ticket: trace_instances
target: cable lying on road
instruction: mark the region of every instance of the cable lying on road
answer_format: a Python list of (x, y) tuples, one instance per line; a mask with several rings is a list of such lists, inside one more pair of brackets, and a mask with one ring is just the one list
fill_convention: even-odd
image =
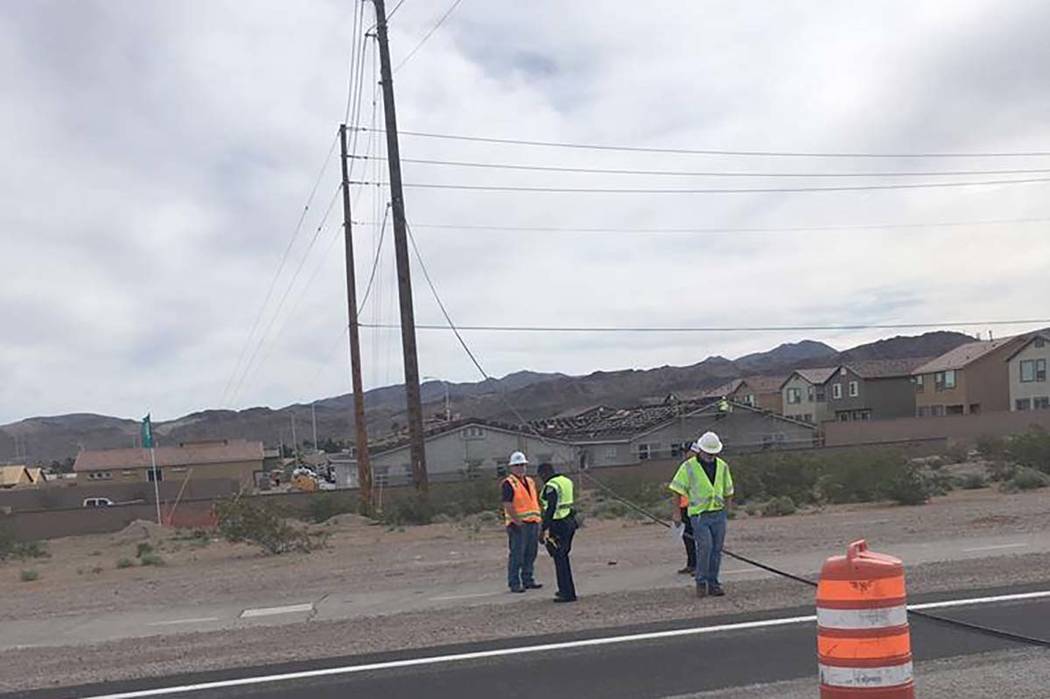
[[(1050, 649), (1050, 640), (1025, 635), (941, 616), (917, 610), (909, 609), (908, 611), (911, 616), (1016, 642)], [(656, 515), (615, 493), (609, 486), (585, 471), (576, 471), (596, 485), (612, 498), (664, 527), (670, 528), (670, 524)], [(723, 549), (724, 554), (734, 559), (777, 575), (813, 587), (817, 587), (817, 582), (776, 568), (733, 552), (727, 549)], [(690, 534), (684, 533), (684, 537), (693, 538)]]

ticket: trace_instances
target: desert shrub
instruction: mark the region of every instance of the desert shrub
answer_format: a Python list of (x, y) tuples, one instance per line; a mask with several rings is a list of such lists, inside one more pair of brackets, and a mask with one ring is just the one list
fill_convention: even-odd
[(917, 505), (926, 503), (929, 499), (931, 492), (930, 480), (923, 477), (918, 468), (911, 464), (904, 464), (902, 468), (893, 471), (879, 484), (879, 492), (880, 496), (894, 501), (902, 505)]
[(40, 576), (38, 571), (30, 569), (31, 570), (22, 570), (20, 576), (21, 582), (30, 582), (38, 580)]
[(430, 524), (435, 514), (434, 506), (428, 496), (421, 494), (416, 494), (409, 496), (396, 498), (384, 506), (381, 517), (383, 522), (392, 526), (417, 525)]
[(162, 566), (166, 565), (165, 560), (160, 556), (154, 553), (148, 553), (141, 556), (141, 566)]
[(1012, 436), (1006, 446), (1005, 453), (1008, 459), (1020, 466), (1038, 470), (1044, 473), (1050, 473), (1050, 433), (1041, 428), (1033, 428), (1027, 432)]
[(974, 473), (964, 475), (959, 481), (959, 486), (963, 489), (968, 490), (981, 489), (987, 487), (987, 481), (985, 477), (980, 474)]
[(322, 523), (335, 516), (348, 513), (358, 513), (360, 509), (360, 497), (356, 494), (326, 492), (312, 496), (308, 503), (305, 519), (316, 523)]
[(946, 463), (952, 464), (963, 463), (967, 461), (969, 456), (969, 450), (967, 446), (962, 444), (954, 444), (947, 449), (942, 456)]
[(154, 553), (154, 548), (150, 543), (146, 542), (141, 542), (137, 544), (136, 558), (141, 559), (145, 556)]
[(1016, 472), (1009, 480), (1004, 482), (1002, 489), (1005, 492), (1015, 492), (1032, 490), (1047, 487), (1050, 483), (1050, 478), (1046, 474), (1031, 468), (1021, 467)]
[(326, 545), (326, 538), (322, 535), (312, 535), (304, 529), (291, 526), (275, 508), (265, 503), (256, 503), (246, 498), (234, 497), (220, 502), (215, 506), (219, 522), (218, 530), (221, 536), (228, 541), (236, 543), (243, 542), (258, 545), (266, 554), (275, 555), (292, 551), (308, 552)]
[(981, 435), (976, 440), (976, 448), (979, 454), (986, 458), (993, 458), (1001, 456), (1005, 453), (1006, 443), (1003, 438), (989, 435)]
[(122, 557), (116, 562), (115, 567), (118, 569), (124, 569), (132, 567), (135, 565), (131, 559), (126, 557)]
[(762, 507), (761, 512), (762, 516), (767, 517), (785, 516), (792, 514), (797, 510), (795, 502), (789, 496), (781, 496), (769, 501)]

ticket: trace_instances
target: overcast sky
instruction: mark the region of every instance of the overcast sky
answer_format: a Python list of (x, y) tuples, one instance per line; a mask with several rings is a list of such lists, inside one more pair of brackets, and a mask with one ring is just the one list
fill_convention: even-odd
[[(35, 415), (86, 412), (167, 418), (210, 407), (278, 406), (348, 391), (340, 207), (321, 225), (338, 183), (338, 159), (332, 157), (254, 335), (250, 332), (345, 112), (355, 1), (135, 0), (87, 1), (8, 0), (0, 4), (0, 153), (0, 423)], [(1043, 2), (685, 2), (465, 0), (395, 76), (398, 117), (403, 130), (553, 141), (698, 149), (906, 153), (1050, 150), (1050, 4)], [(965, 321), (1048, 317), (1050, 223), (703, 234), (585, 233), (428, 228), (426, 224), (580, 228), (782, 228), (959, 222), (1050, 217), (1047, 182), (947, 189), (749, 194), (584, 194), (406, 189), (407, 213), (425, 261), (454, 319), (461, 324), (621, 326), (747, 326)], [(844, 348), (894, 331), (697, 334), (465, 334), (488, 372), (500, 375), (521, 369), (568, 372), (693, 363), (715, 353), (731, 357), (807, 337)], [(714, 156), (575, 150), (446, 141), (405, 135), (401, 142), (403, 158), (641, 170), (836, 173), (1050, 168), (1050, 158), (827, 158)], [(965, 177), (848, 178), (669, 177), (490, 170), (405, 163), (405, 182), (607, 188), (740, 188), (959, 181)], [(448, 332), (420, 331), (420, 373), (453, 380), (477, 380), (477, 373)], [(399, 62), (449, 7), (447, 0), (406, 0), (391, 21), (392, 60)], [(368, 185), (355, 190), (358, 279), (363, 293), (387, 196)], [(367, 387), (397, 382), (401, 376), (398, 332), (362, 330)], [(363, 320), (385, 323), (398, 321), (389, 230)], [(418, 322), (442, 322), (417, 266), (413, 269)], [(361, 123), (372, 124), (373, 44), (366, 46)], [(370, 161), (355, 161), (354, 179), (387, 179)], [(362, 134), (356, 152), (383, 156), (379, 143)], [(1044, 174), (974, 176), (969, 179), (1050, 177)]]

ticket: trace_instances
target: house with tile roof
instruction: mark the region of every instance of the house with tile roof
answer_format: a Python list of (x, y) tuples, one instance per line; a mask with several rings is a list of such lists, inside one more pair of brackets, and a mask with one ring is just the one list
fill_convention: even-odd
[(176, 446), (159, 446), (155, 448), (156, 472), (152, 466), (150, 449), (132, 448), (81, 451), (76, 458), (73, 469), (78, 481), (90, 483), (126, 483), (177, 480), (181, 481), (191, 476), (198, 479), (235, 479), (242, 488), (252, 488), (263, 473), (264, 450), (262, 442), (237, 439), (181, 443)]
[(831, 415), (828, 405), (828, 392), (825, 385), (839, 371), (840, 367), (831, 367), (799, 369), (791, 373), (782, 384), (780, 390), (782, 394), (783, 416), (816, 425), (829, 419)]
[(1007, 357), (1010, 396), (1009, 401), (1010, 409), (1014, 411), (1043, 410), (1050, 410), (1050, 380), (1048, 380), (1048, 365), (1050, 365), (1050, 331), (1041, 331), (1032, 334)]
[(933, 358), (916, 358), (860, 361), (843, 364), (825, 384), (828, 419), (842, 422), (911, 417), (915, 415), (915, 392), (912, 380), (912, 371)]
[(998, 340), (976, 341), (962, 345), (914, 369), (912, 373), (916, 400), (916, 413), (917, 417), (979, 414), (985, 412), (1010, 410), (1010, 379), (1008, 358), (1025, 343), (1027, 336), (1015, 336)]

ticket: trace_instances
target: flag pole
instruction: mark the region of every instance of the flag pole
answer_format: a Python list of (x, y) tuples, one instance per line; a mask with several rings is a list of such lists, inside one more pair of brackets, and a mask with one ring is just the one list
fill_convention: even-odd
[(159, 491), (158, 478), (154, 447), (151, 445), (150, 450), (151, 464), (153, 476), (153, 482), (155, 494), (155, 498), (157, 518), (158, 525), (162, 525), (161, 509), (159, 497)]

